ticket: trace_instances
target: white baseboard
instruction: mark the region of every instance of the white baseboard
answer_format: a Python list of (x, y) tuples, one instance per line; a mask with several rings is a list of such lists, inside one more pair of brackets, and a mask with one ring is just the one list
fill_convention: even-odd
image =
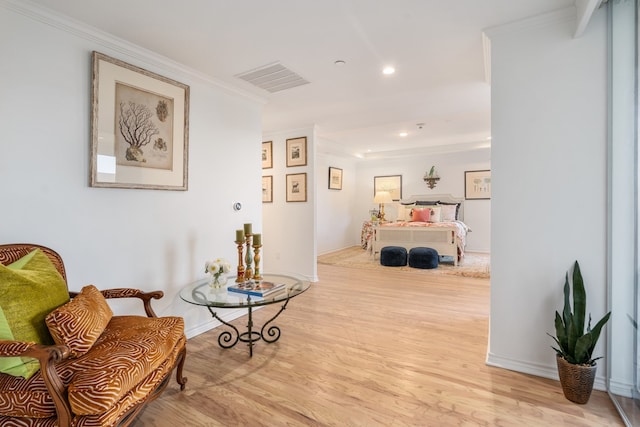
[[(202, 324), (192, 327), (185, 331), (186, 339), (190, 339), (208, 331), (222, 325), (222, 323), (216, 319), (212, 318), (210, 320)], [(247, 309), (238, 309), (236, 310), (225, 310), (223, 315), (219, 316), (226, 322), (230, 322), (240, 317), (247, 315)], [(255, 306), (254, 311), (260, 308)]]
[(633, 384), (611, 380), (609, 382), (609, 391), (614, 394), (620, 396), (632, 399), (633, 395), (632, 391), (634, 387)]
[[(511, 359), (495, 355), (490, 352), (487, 355), (486, 364), (495, 367), (514, 371), (559, 381), (556, 365), (546, 365), (524, 362), (520, 360)], [(606, 383), (603, 375), (597, 373), (594, 385), (594, 389), (604, 391), (606, 391)]]
[(490, 254), (490, 250), (488, 249), (471, 249), (467, 247), (466, 249), (465, 247), (465, 253), (475, 253), (486, 254)]
[(338, 249), (334, 249), (321, 253), (317, 254), (317, 256), (321, 256), (330, 254), (341, 251), (346, 249), (351, 248), (355, 246), (360, 246), (357, 244), (353, 244), (355, 245), (351, 245), (343, 247)]

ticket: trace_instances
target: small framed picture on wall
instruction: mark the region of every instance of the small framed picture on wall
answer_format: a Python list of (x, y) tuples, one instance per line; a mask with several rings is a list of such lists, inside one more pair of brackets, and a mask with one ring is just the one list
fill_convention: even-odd
[(470, 200), (491, 199), (491, 170), (478, 170), (476, 171), (465, 171), (465, 199)]
[(307, 173), (299, 173), (297, 174), (286, 174), (286, 202), (307, 202)]
[(262, 176), (262, 203), (269, 203), (273, 202), (273, 176)]
[(272, 154), (272, 141), (265, 141), (267, 142), (262, 142), (262, 169), (268, 169), (273, 167)]
[(342, 189), (342, 180), (343, 170), (339, 168), (329, 167), (328, 187), (329, 189), (340, 190)]
[(393, 201), (399, 201), (402, 197), (402, 175), (393, 175), (389, 176), (374, 176), (374, 195), (380, 191), (386, 191), (390, 193)]
[(287, 139), (286, 142), (286, 167), (304, 166), (308, 165), (307, 164), (307, 137), (299, 137), (297, 138)]

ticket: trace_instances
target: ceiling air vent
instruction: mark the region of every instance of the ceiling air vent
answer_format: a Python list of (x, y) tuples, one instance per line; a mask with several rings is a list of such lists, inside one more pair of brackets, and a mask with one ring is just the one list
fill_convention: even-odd
[(272, 93), (288, 89), (310, 83), (296, 73), (290, 70), (278, 62), (271, 64), (236, 75), (237, 77), (250, 83), (260, 88)]

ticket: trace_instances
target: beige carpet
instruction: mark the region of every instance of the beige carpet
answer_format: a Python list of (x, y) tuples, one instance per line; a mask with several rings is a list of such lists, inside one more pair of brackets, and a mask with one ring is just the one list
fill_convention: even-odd
[(456, 268), (451, 261), (442, 261), (436, 269), (426, 269), (422, 270), (409, 267), (410, 266), (398, 267), (388, 267), (380, 265), (378, 254), (375, 260), (369, 252), (358, 246), (354, 246), (342, 250), (322, 255), (318, 257), (318, 263), (356, 268), (410, 270), (414, 271), (418, 270), (423, 271), (427, 274), (453, 275), (469, 277), (486, 278), (490, 278), (490, 254), (467, 252), (464, 258)]

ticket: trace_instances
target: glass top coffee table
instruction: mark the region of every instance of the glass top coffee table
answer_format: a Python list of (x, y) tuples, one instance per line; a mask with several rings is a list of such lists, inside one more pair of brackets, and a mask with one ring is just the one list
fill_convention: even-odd
[[(248, 343), (250, 358), (253, 354), (253, 346), (256, 341), (262, 340), (268, 343), (276, 342), (280, 338), (281, 332), (279, 327), (271, 324), (286, 307), (291, 299), (306, 291), (310, 286), (310, 282), (301, 276), (277, 274), (263, 274), (262, 281), (285, 285), (282, 289), (264, 297), (250, 295), (228, 291), (227, 287), (235, 284), (236, 277), (229, 277), (227, 285), (220, 289), (211, 288), (208, 279), (203, 279), (188, 285), (180, 291), (180, 298), (188, 303), (206, 307), (214, 318), (233, 330), (233, 332), (224, 330), (218, 337), (218, 342), (221, 348), (232, 348), (239, 342)], [(219, 317), (216, 310), (226, 308), (246, 308), (248, 312), (247, 330), (243, 332)], [(257, 331), (253, 328), (252, 309), (256, 307), (282, 303), (280, 310)]]

